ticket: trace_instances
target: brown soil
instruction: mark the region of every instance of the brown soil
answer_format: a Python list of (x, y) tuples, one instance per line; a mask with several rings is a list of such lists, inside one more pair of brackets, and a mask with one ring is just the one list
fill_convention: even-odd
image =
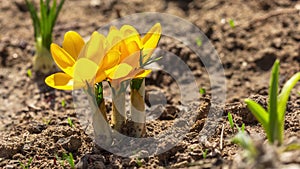
[[(196, 25), (205, 33), (217, 50), (225, 70), (227, 93), (226, 105), (220, 105), (219, 110), (223, 111), (223, 115), (219, 120), (217, 127), (208, 138), (204, 139), (199, 133), (206, 129), (204, 124), (208, 121), (207, 115), (211, 100), (210, 96), (209, 79), (204, 67), (193, 53), (188, 49), (178, 42), (162, 38), (158, 47), (180, 56), (191, 67), (200, 87), (207, 89), (207, 94), (200, 97), (198, 108), (192, 112), (198, 115), (188, 134), (170, 150), (162, 154), (141, 159), (120, 157), (94, 146), (93, 139), (87, 135), (81, 127), (73, 105), (72, 93), (51, 89), (43, 84), (43, 78), (37, 75), (35, 79), (27, 76), (27, 70), (32, 68), (32, 56), (35, 50), (34, 46), (33, 31), (29, 14), (22, 0), (13, 0), (0, 2), (0, 80), (0, 103), (0, 168), (21, 168), (19, 162), (26, 163), (32, 157), (31, 168), (59, 168), (63, 167), (54, 155), (61, 157), (63, 153), (72, 153), (78, 168), (158, 168), (162, 167), (171, 168), (286, 168), (291, 167), (300, 168), (300, 150), (278, 153), (279, 149), (268, 145), (263, 129), (247, 109), (242, 100), (249, 97), (253, 98), (266, 106), (270, 73), (271, 68), (275, 59), (280, 59), (280, 83), (281, 87), (293, 74), (300, 71), (300, 2), (292, 0), (264, 1), (250, 1), (220, 0), (192, 1), (158, 0), (153, 2), (138, 0), (129, 1), (121, 0), (102, 1), (97, 5), (91, 5), (89, 1), (66, 1), (54, 30), (54, 42), (61, 44), (65, 31), (74, 30), (86, 37), (103, 25), (113, 20), (126, 15), (140, 12), (153, 11), (172, 14), (185, 19)], [(162, 132), (175, 123), (177, 117), (179, 100), (175, 93), (177, 87), (175, 81), (166, 74), (159, 72), (154, 72), (147, 80), (146, 90), (149, 95), (160, 89), (167, 98), (167, 105), (161, 116), (147, 125), (147, 136), (154, 136)], [(254, 140), (260, 152), (257, 162), (248, 165), (243, 157), (241, 149), (229, 141), (237, 131), (231, 131), (227, 117), (229, 110), (233, 115), (235, 123), (241, 126), (244, 122), (246, 130)], [(300, 95), (296, 93), (300, 88), (299, 83), (292, 91), (286, 113), (284, 146), (294, 142), (300, 143)], [(231, 17), (235, 22), (235, 28), (231, 28), (228, 23), (221, 23), (222, 18), (228, 21)], [(67, 121), (68, 117), (72, 119), (74, 126), (70, 127)], [(203, 159), (203, 151), (208, 150), (207, 157)], [(219, 142), (223, 127), (223, 142)], [(62, 100), (66, 100), (66, 106), (61, 105)], [(64, 163), (67, 168), (70, 164)]]

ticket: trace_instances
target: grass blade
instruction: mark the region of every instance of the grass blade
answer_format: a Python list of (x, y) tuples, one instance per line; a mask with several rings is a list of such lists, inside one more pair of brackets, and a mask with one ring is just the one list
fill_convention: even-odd
[(286, 106), (290, 93), (292, 89), (300, 79), (300, 72), (299, 72), (294, 75), (287, 81), (283, 87), (281, 92), (278, 97), (278, 109), (280, 120), (283, 118), (286, 110)]
[(289, 98), (290, 93), (292, 89), (297, 83), (300, 79), (300, 72), (299, 72), (294, 75), (287, 81), (283, 87), (281, 92), (278, 97), (278, 115), (279, 125), (278, 132), (280, 137), (277, 139), (279, 139), (279, 143), (280, 145), (283, 141), (284, 129), (284, 125), (286, 106), (287, 102)]
[(256, 118), (262, 125), (266, 132), (268, 132), (269, 128), (268, 123), (268, 114), (264, 108), (260, 105), (254, 101), (250, 99), (245, 99), (245, 103), (246, 103), (249, 109)]
[(36, 39), (39, 35), (40, 37), (40, 21), (37, 15), (37, 12), (34, 7), (32, 3), (31, 3), (27, 0), (25, 0), (26, 5), (30, 13), (32, 20), (34, 28), (34, 36)]
[(268, 112), (269, 114), (269, 141), (272, 143), (280, 137), (279, 135), (280, 135), (278, 131), (279, 126), (279, 122), (277, 108), (277, 104), (278, 88), (279, 70), (279, 60), (276, 60), (273, 66), (272, 70), (271, 74), (272, 73), (270, 81), (269, 96)]

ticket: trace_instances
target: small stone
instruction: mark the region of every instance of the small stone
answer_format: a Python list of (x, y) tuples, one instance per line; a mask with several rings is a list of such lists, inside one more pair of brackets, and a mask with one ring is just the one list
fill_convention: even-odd
[(80, 137), (76, 136), (71, 136), (68, 138), (61, 138), (56, 142), (59, 144), (68, 151), (72, 152), (77, 151), (82, 144)]

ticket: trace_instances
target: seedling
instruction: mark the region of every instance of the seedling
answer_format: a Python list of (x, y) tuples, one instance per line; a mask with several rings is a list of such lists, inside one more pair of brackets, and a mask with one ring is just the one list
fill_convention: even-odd
[(64, 107), (66, 106), (66, 101), (64, 100), (61, 101), (61, 106)]
[(206, 93), (206, 89), (205, 88), (201, 88), (200, 87), (199, 92), (201, 95), (205, 95)]
[(70, 127), (73, 127), (74, 125), (72, 120), (69, 116), (67, 119), (67, 120)]
[(38, 13), (33, 4), (27, 0), (25, 0), (26, 4), (31, 16), (32, 22), (34, 29), (34, 34), (36, 46), (36, 53), (34, 57), (33, 68), (35, 71), (39, 71), (46, 74), (50, 72), (53, 68), (53, 61), (51, 57), (50, 50), (50, 45), (52, 42), (52, 36), (53, 28), (57, 19), (59, 13), (64, 3), (64, 0), (61, 0), (58, 6), (57, 7), (56, 0), (53, 0), (52, 7), (50, 5), (50, 0), (40, 0), (40, 16), (39, 18)]
[(72, 153), (66, 154), (64, 152), (63, 156), (63, 160), (64, 158), (69, 164), (72, 169), (75, 169), (75, 165), (74, 160)]
[(228, 21), (230, 26), (232, 29), (235, 28), (235, 23), (233, 19), (231, 19)]
[(196, 39), (196, 43), (198, 47), (201, 47), (202, 45), (202, 41), (201, 37), (199, 37)]
[(28, 69), (27, 71), (27, 75), (30, 79), (32, 77), (32, 73), (31, 69)]
[(66, 160), (69, 164), (72, 169), (75, 169), (75, 164), (74, 159), (72, 153), (66, 154), (67, 153), (63, 153), (62, 158), (58, 157), (57, 153), (56, 155), (55, 153), (55, 159), (59, 161), (60, 165), (64, 168), (65, 168), (64, 160)]
[(202, 152), (203, 154), (202, 153), (203, 159), (206, 159), (207, 157), (208, 149), (206, 149)]
[(142, 162), (140, 158), (137, 158), (136, 161), (138, 167), (142, 167)]
[(284, 122), (285, 116), (286, 106), (291, 90), (296, 84), (300, 79), (300, 72), (297, 73), (290, 78), (284, 85), (282, 89), (280, 94), (278, 96), (278, 91), (279, 69), (279, 60), (276, 60), (274, 64), (272, 69), (272, 73), (270, 81), (269, 96), (268, 109), (266, 110), (260, 105), (254, 101), (250, 99), (245, 99), (245, 102), (252, 113), (256, 118), (262, 125), (267, 135), (267, 138), (271, 144), (277, 142), (280, 146), (283, 142)]
[(51, 121), (51, 119), (49, 119), (43, 118), (43, 122), (47, 125), (49, 125)]
[(232, 115), (229, 111), (228, 113), (228, 120), (230, 124), (230, 126), (232, 129), (233, 131), (234, 129), (234, 124)]
[(252, 159), (256, 158), (257, 154), (257, 150), (256, 147), (255, 147), (253, 142), (249, 135), (247, 135), (244, 131), (240, 130), (239, 131), (234, 137), (231, 141), (236, 144), (240, 145), (245, 151), (246, 149), (246, 156), (250, 158), (251, 159)]
[(29, 169), (30, 165), (32, 162), (33, 158), (31, 156), (26, 165), (24, 164), (20, 161), (19, 162), (20, 166), (24, 169)]

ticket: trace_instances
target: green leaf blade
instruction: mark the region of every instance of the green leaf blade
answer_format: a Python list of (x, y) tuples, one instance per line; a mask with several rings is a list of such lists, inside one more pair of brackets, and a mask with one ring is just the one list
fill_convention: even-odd
[(279, 60), (276, 60), (273, 66), (271, 74), (269, 93), (269, 102), (268, 106), (269, 118), (269, 125), (270, 137), (269, 141), (272, 143), (280, 137), (278, 132), (279, 124), (277, 104), (278, 89), (279, 71)]
[(269, 130), (269, 125), (268, 127), (269, 120), (268, 118), (269, 116), (266, 110), (260, 105), (254, 101), (250, 99), (245, 99), (245, 103), (246, 103), (249, 109), (258, 121), (261, 123), (267, 134), (268, 136)]

